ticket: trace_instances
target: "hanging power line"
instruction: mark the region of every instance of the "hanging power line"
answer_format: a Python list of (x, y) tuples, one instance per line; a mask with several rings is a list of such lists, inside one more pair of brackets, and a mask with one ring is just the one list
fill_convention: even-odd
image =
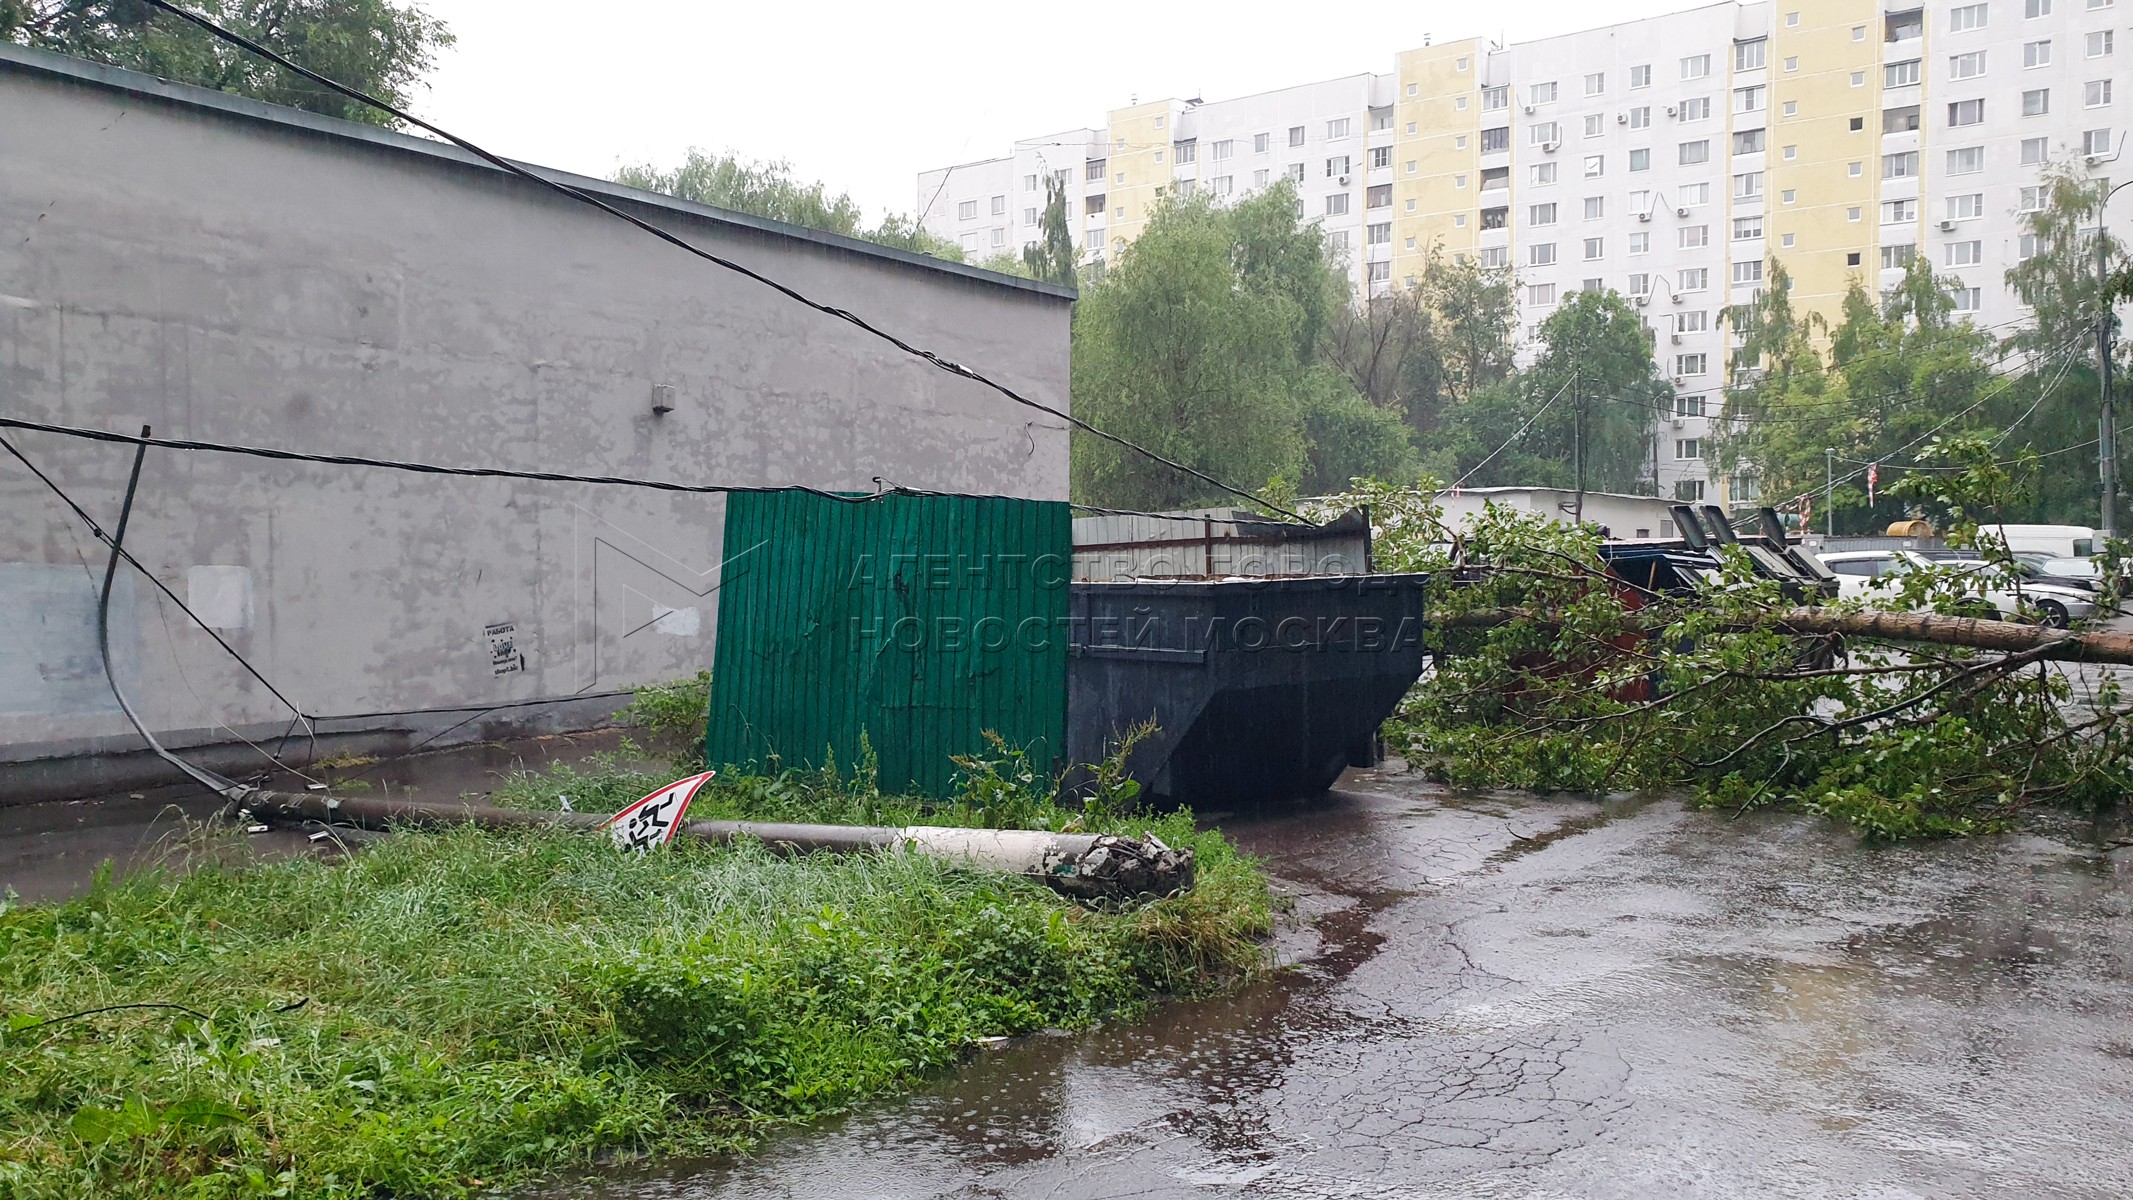
[(815, 300), (795, 288), (740, 263), (704, 249), (589, 192), (549, 178), (494, 153), (383, 100), (303, 66), (265, 46), (168, 0), (145, 0), (150, 4), (198, 27), (215, 38), (256, 55), (346, 97), (429, 132), (508, 173), (592, 207), (685, 252), (763, 285), (799, 304), (842, 321), (949, 374), (973, 381), (1020, 405), (1054, 416), (1081, 430), (1256, 505), (1302, 522), (1306, 519), (1255, 494), (1098, 427), (1067, 412), (1028, 397), (974, 369), (898, 337), (849, 310)]

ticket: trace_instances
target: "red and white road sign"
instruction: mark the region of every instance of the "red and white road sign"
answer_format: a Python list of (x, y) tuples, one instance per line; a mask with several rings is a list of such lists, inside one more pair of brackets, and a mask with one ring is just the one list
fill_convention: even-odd
[(671, 784), (633, 803), (614, 815), (606, 826), (618, 847), (639, 852), (671, 841), (680, 827), (689, 805), (698, 791), (712, 779), (715, 772), (708, 771)]

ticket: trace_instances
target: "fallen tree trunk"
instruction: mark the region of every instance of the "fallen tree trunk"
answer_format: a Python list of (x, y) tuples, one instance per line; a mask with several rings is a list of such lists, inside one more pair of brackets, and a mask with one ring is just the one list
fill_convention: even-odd
[[(684, 822), (677, 834), (718, 844), (751, 837), (782, 853), (890, 851), (915, 853), (1040, 880), (1063, 894), (1089, 900), (1167, 895), (1191, 888), (1194, 874), (1193, 851), (1176, 851), (1151, 835), (1138, 839), (1108, 835), (924, 826), (891, 827), (710, 820)], [(364, 828), (452, 826), (471, 823), (491, 828), (566, 828), (596, 832), (610, 820), (601, 814), (529, 811), (474, 804), (254, 791), (241, 800), (244, 810), (265, 823), (352, 824)]]
[[(2042, 659), (2096, 663), (2133, 664), (2133, 633), (2065, 630), (2030, 624), (1927, 613), (1843, 612), (1817, 607), (1798, 607), (1774, 614), (1777, 624), (1790, 631), (1808, 635), (1832, 635), (1955, 646), (2005, 653), (2035, 653)], [(1551, 623), (1545, 616), (1516, 609), (1492, 608), (1457, 614), (1438, 623), (1443, 628), (1493, 628), (1523, 620)]]

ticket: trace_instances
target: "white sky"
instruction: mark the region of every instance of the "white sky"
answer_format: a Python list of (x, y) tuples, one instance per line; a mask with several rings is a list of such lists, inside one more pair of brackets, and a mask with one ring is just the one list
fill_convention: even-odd
[(494, 152), (603, 178), (624, 163), (673, 164), (692, 146), (791, 162), (797, 174), (850, 192), (874, 218), (915, 208), (915, 176), (921, 169), (1001, 155), (1013, 139), (1095, 123), (1133, 96), (1227, 98), (1320, 79), (1391, 69), (1394, 53), (1435, 38), (1487, 36), (1516, 42), (1698, 6), (1696, 0), (1523, 0), (1493, 5), (1483, 25), (1473, 3), (1304, 6), (1243, 0), (1212, 4), (1133, 3), (1134, 28), (1103, 20), (1106, 10), (1058, 5), (903, 3), (704, 3), (699, 0), (418, 0), (458, 36), (416, 99), (416, 112)]

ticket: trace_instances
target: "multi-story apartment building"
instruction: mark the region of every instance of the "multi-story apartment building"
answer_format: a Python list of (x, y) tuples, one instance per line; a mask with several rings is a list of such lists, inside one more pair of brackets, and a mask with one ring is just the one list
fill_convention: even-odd
[(1432, 245), (1515, 271), (1525, 334), (1573, 290), (1609, 286), (1643, 308), (1680, 399), (1656, 427), (1655, 483), (1678, 495), (1747, 500), (1753, 480), (1714, 480), (1704, 453), (1731, 342), (1720, 312), (1756, 296), (1772, 256), (1792, 274), (1794, 306), (1834, 316), (1852, 279), (1885, 288), (1916, 254), (1959, 281), (1959, 306), (1981, 325), (2008, 326), (2025, 313), (2002, 279), (2027, 250), (2021, 215), (2043, 203), (2038, 173), (2049, 162), (2087, 156), (2108, 173), (2128, 122), (2118, 117), (2120, 0), (1983, 0), (1979, 3), (1757, 0), (1729, 3), (1504, 47), (1473, 38), (1398, 53), (1390, 73), (1361, 75), (1226, 101), (1160, 100), (1111, 111), (1104, 127), (1018, 143), (1012, 157), (922, 173), (917, 194), (926, 227), (979, 256), (1034, 240), (1045, 172), (1061, 175), (1087, 261), (1123, 251), (1166, 189), (1236, 195), (1286, 174), (1347, 264), (1359, 297), (1413, 284)]

